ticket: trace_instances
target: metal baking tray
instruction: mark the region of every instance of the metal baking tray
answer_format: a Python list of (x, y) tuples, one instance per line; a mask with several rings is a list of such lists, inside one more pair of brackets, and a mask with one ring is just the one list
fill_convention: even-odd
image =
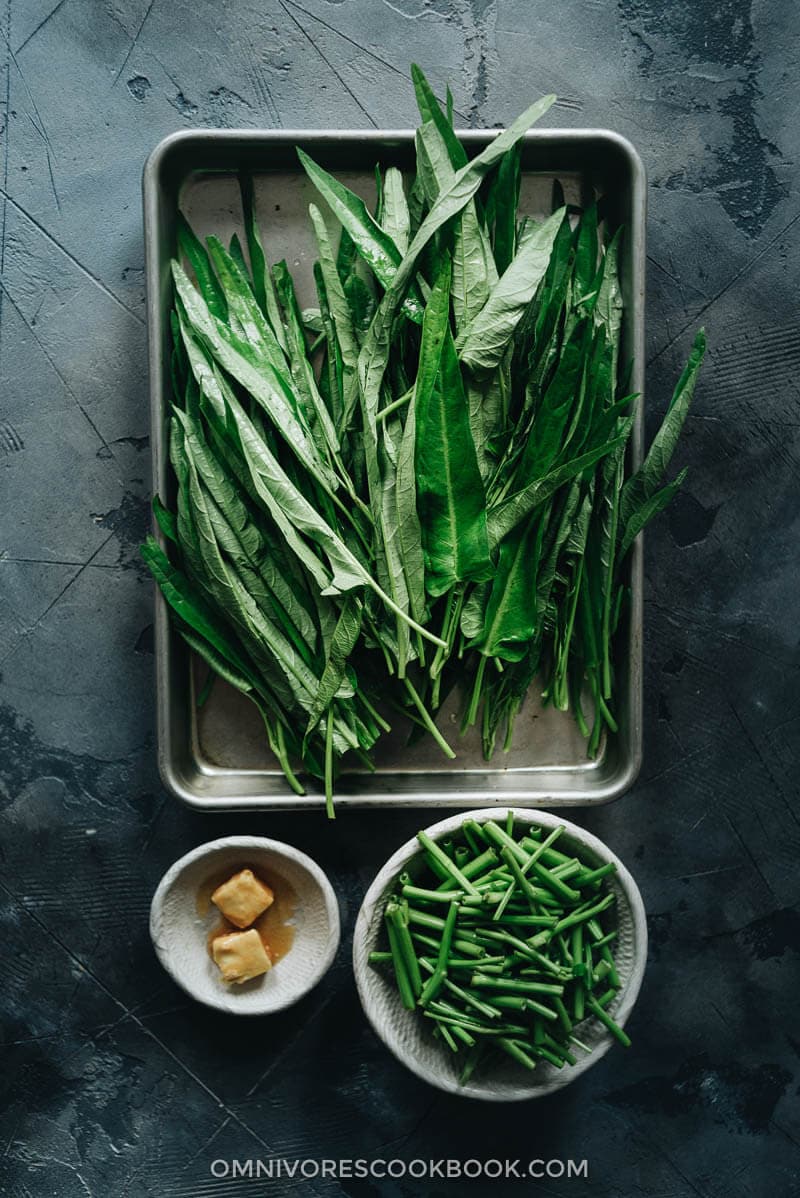
[[(174, 491), (168, 464), (170, 258), (175, 247), (175, 218), (179, 204), (199, 234), (230, 235), (241, 223), (236, 172), (255, 174), (258, 213), (270, 261), (285, 257), (298, 283), (301, 302), (312, 304), (311, 264), (314, 256), (307, 209), (315, 194), (295, 156), (298, 145), (367, 199), (374, 195), (375, 161), (408, 171), (414, 166), (413, 132), (200, 130), (175, 133), (158, 144), (145, 165), (143, 183), (154, 489), (170, 503)], [(584, 743), (570, 714), (540, 707), (533, 689), (516, 721), (513, 749), (484, 762), (476, 729), (459, 741), (455, 708), (443, 710), (439, 721), (459, 754), (451, 763), (427, 740), (407, 749), (404, 735), (395, 732), (381, 743), (375, 774), (358, 768), (342, 772), (337, 785), (337, 804), (364, 806), (485, 806), (491, 802), (550, 807), (603, 803), (617, 797), (632, 784), (640, 767), (642, 746), (642, 548), (640, 536), (630, 558), (631, 603), (618, 663), (619, 733), (605, 738), (595, 761), (587, 760)], [(200, 810), (317, 808), (325, 798), (310, 779), (306, 798), (290, 792), (268, 748), (258, 714), (247, 700), (220, 681), (203, 709), (196, 710), (194, 665), (181, 639), (169, 627), (166, 605), (157, 593), (155, 619), (158, 757), (163, 784), (175, 797)], [(523, 143), (521, 210), (535, 216), (548, 213), (554, 178), (560, 181), (569, 202), (603, 195), (608, 224), (625, 226), (621, 274), (625, 305), (623, 356), (634, 361), (631, 390), (643, 393), (645, 221), (646, 190), (643, 164), (630, 142), (608, 130), (531, 131)], [(468, 152), (477, 153), (493, 137), (491, 130), (459, 133)], [(643, 415), (641, 401), (630, 447), (632, 468), (641, 460)]]

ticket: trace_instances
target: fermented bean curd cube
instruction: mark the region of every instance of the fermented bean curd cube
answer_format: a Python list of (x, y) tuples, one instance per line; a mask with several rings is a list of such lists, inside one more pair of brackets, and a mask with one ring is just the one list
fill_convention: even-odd
[(271, 962), (258, 932), (253, 928), (247, 931), (230, 933), (214, 938), (212, 945), (212, 956), (221, 972), (223, 981), (229, 983), (243, 983), (268, 972), (271, 967)]
[(211, 899), (229, 922), (242, 929), (252, 924), (274, 902), (274, 894), (271, 888), (259, 880), (250, 869), (243, 869), (217, 888), (211, 895)]

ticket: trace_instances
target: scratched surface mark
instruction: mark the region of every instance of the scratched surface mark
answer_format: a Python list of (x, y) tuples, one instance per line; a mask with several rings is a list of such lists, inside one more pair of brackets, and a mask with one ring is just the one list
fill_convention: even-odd
[[(0, 0), (0, 930), (3, 948), (0, 1191), (15, 1198), (237, 1198), (241, 1195), (449, 1198), (466, 1190), (458, 1181), (216, 1181), (211, 1161), (264, 1157), (587, 1158), (589, 1178), (537, 1183), (535, 1192), (581, 1198), (782, 1198), (800, 1192), (800, 1033), (795, 1034), (800, 922), (798, 539), (800, 532), (800, 327), (797, 297), (800, 222), (797, 6), (733, 0), (562, 0), (173, 0)], [(577, 1083), (537, 1108), (486, 1109), (432, 1092), (390, 1059), (363, 1022), (349, 970), (349, 939), (361, 896), (379, 865), (418, 825), (413, 812), (343, 814), (332, 828), (317, 816), (195, 817), (166, 798), (157, 779), (153, 730), (151, 589), (135, 551), (148, 523), (149, 448), (139, 181), (144, 157), (167, 132), (188, 127), (406, 127), (415, 121), (407, 64), (418, 60), (441, 95), (449, 81), (461, 125), (500, 126), (538, 92), (557, 91), (551, 124), (612, 126), (636, 142), (649, 172), (648, 421), (653, 429), (699, 322), (706, 324), (711, 350), (677, 465), (691, 466), (685, 490), (648, 539), (646, 559), (646, 733), (643, 775), (629, 795), (585, 820), (636, 871), (650, 914), (651, 958), (627, 1053), (613, 1052)], [(158, 878), (179, 854), (214, 835), (259, 832), (296, 843), (324, 863), (340, 895), (345, 936), (332, 972), (296, 1009), (243, 1025), (192, 1005), (157, 966), (147, 933), (147, 907)], [(491, 1193), (534, 1192), (516, 1182), (491, 1182)]]

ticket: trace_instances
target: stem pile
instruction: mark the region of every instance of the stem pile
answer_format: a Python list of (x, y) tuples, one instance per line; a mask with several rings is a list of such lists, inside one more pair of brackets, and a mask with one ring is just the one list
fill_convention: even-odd
[(531, 1071), (541, 1059), (559, 1068), (576, 1062), (575, 1047), (588, 1051), (577, 1033), (580, 1025), (597, 1019), (625, 1047), (631, 1042), (607, 1011), (621, 988), (611, 946), (616, 941), (614, 892), (606, 889), (606, 878), (615, 871), (613, 863), (594, 868), (556, 846), (563, 826), (545, 835), (543, 829), (530, 825), (516, 836), (511, 812), (504, 824), (466, 820), (450, 841), (441, 845), (419, 832), (421, 868), (413, 877), (402, 873), (383, 911), (388, 949), (371, 953), (370, 964), (390, 968), (403, 1005), (431, 1021), (433, 1032), (451, 1051), (464, 1057), (462, 1084), (494, 1054), (506, 1054)]

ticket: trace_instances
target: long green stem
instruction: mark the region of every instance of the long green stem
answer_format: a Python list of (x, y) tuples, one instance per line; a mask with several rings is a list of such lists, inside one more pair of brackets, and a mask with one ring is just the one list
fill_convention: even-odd
[(297, 778), (291, 767), (288, 756), (283, 729), (280, 719), (276, 720), (274, 731), (271, 725), (266, 709), (259, 702), (257, 705), (265, 725), (269, 744), (272, 751), (275, 755), (290, 786), (299, 795), (305, 795), (305, 789)]
[(325, 791), (327, 816), (331, 819), (335, 818), (335, 812), (333, 800), (333, 731), (334, 719), (333, 706), (331, 705), (327, 710), (325, 748)]
[(570, 647), (575, 621), (584, 566), (584, 560), (582, 556), (578, 561), (571, 600), (570, 599), (567, 622), (562, 642), (559, 648), (559, 655), (554, 667), (554, 705), (560, 710), (566, 711), (569, 706), (568, 672)]
[(422, 991), (422, 981), (419, 964), (409, 931), (407, 922), (403, 916), (403, 911), (398, 903), (390, 902), (386, 909), (386, 920), (394, 926), (397, 946), (402, 954), (406, 971), (413, 994), (417, 999)]
[(408, 677), (402, 679), (406, 690), (420, 716), (422, 723), (448, 758), (454, 759), (456, 755), (435, 724), (431, 716)]
[(488, 658), (481, 653), (475, 677), (470, 702), (463, 723), (463, 728), (469, 727), (475, 724), (477, 717), (477, 713), (480, 701), (484, 676)]
[(376, 420), (383, 421), (401, 407), (409, 402), (414, 392), (414, 388), (412, 387), (397, 399), (389, 404), (383, 409), (377, 413)]
[(380, 587), (371, 577), (365, 576), (365, 581), (382, 601), (395, 615), (401, 619), (413, 630), (435, 645), (447, 648), (446, 642), (417, 623), (408, 613), (403, 611)]

